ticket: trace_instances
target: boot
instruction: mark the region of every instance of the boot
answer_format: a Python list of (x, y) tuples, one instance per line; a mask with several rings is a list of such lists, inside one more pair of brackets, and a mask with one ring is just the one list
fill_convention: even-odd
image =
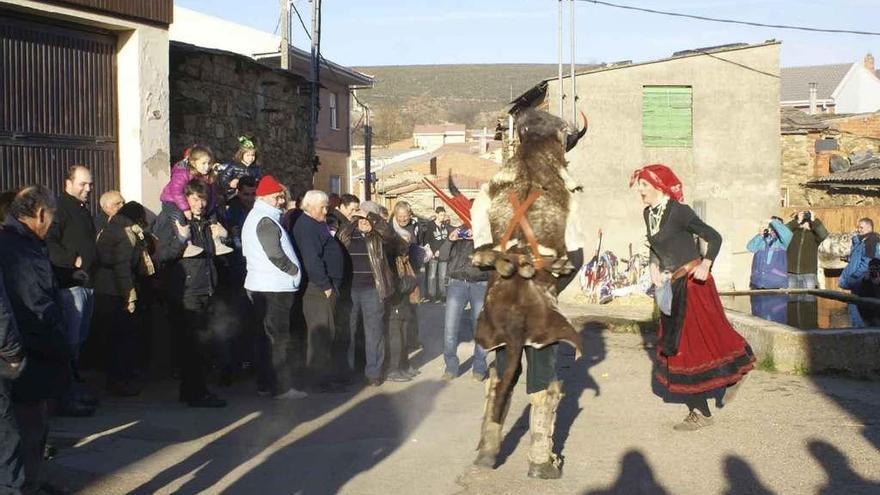
[(561, 391), (561, 381), (552, 381), (546, 390), (529, 394), (531, 404), (530, 419), (530, 432), (529, 465), (528, 476), (532, 478), (547, 479), (556, 479), (561, 477), (561, 461), (553, 452), (553, 438), (557, 409), (563, 395)]
[(492, 413), (495, 400), (497, 394), (496, 390), (499, 380), (496, 369), (494, 367), (489, 370), (489, 378), (486, 382), (486, 402), (484, 408), (484, 415), (481, 428), (481, 436), (480, 441), (477, 447), (478, 455), (474, 462), (474, 465), (488, 468), (494, 468), (497, 456), (500, 451), (502, 436), (502, 425), (509, 409), (510, 401), (508, 401), (503, 412), (500, 423), (497, 423), (492, 420)]

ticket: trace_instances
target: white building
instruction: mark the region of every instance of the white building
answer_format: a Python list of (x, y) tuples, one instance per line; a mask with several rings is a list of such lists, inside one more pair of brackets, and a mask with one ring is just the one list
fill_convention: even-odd
[(781, 68), (781, 107), (794, 108), (810, 113), (831, 113), (846, 114), (874, 112), (880, 109), (880, 78), (877, 73), (873, 56), (868, 54), (861, 62), (842, 64)]

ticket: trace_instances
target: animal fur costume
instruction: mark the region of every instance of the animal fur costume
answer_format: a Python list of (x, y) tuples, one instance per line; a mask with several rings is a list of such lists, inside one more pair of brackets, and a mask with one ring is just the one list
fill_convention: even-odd
[[(541, 362), (554, 369), (544, 371), (556, 377), (552, 346), (561, 340), (570, 343), (581, 353), (580, 338), (572, 325), (557, 307), (558, 281), (575, 270), (566, 253), (580, 246), (581, 237), (568, 244), (569, 238), (578, 237), (568, 221), (572, 192), (581, 188), (568, 175), (565, 155), (585, 133), (587, 127), (577, 133), (564, 121), (543, 111), (525, 110), (516, 117), (519, 144), (515, 153), (484, 189), (473, 205), (471, 216), (477, 250), (474, 255), (474, 265), (495, 268), (488, 285), (484, 307), (478, 318), (475, 341), (487, 350), (503, 348), (505, 367), (500, 378), (493, 368), (487, 387), (486, 406), (476, 465), (493, 467), (500, 447), (501, 429), (520, 366), (521, 357), (526, 346), (541, 350)], [(532, 408), (530, 423), (531, 439), (529, 477), (554, 478), (561, 476), (560, 463), (552, 453), (552, 438), (556, 408), (561, 398), (561, 383), (554, 379), (543, 389), (530, 393)], [(517, 205), (533, 201), (523, 215), (527, 226), (517, 219)], [(511, 223), (518, 224), (511, 234)], [(510, 240), (502, 246), (505, 236)]]

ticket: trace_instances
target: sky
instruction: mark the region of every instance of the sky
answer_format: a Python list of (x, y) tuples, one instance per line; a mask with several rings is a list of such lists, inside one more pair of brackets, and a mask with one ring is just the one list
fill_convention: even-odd
[[(557, 55), (558, 0), (323, 0), (321, 50), (325, 58), (347, 66), (491, 63), (556, 63)], [(782, 40), (781, 63), (782, 67), (856, 62), (872, 51), (880, 66), (880, 36), (812, 33), (780, 29), (729, 25), (634, 12), (578, 1), (575, 6), (576, 58), (578, 64), (630, 60), (636, 62), (665, 58), (680, 50), (739, 42), (756, 43), (771, 39)], [(615, 3), (699, 15), (765, 23), (880, 32), (880, 0), (610, 0)], [(175, 0), (175, 4), (273, 33), (277, 28), (280, 8), (278, 0)], [(307, 48), (310, 43), (298, 19), (293, 15), (291, 27), (293, 45)], [(307, 0), (293, 1), (310, 29), (312, 4)], [(565, 0), (565, 60), (569, 61), (568, 4)]]

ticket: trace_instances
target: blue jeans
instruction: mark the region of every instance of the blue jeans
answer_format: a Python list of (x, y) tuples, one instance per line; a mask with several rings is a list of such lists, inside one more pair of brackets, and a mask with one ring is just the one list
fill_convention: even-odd
[[(471, 309), (471, 336), (476, 330), (477, 318), (483, 307), (488, 282), (469, 282), (457, 279), (450, 279), (446, 294), (444, 337), (444, 359), (447, 372), (457, 376), (460, 364), (457, 353), (459, 338), (460, 325), (466, 303), (470, 301)], [(474, 348), (474, 357), (473, 370), (475, 374), (483, 375), (487, 374), (486, 351), (475, 343)]]
[(358, 327), (358, 319), (360, 313), (363, 317), (365, 346), (365, 368), (364, 373), (367, 378), (376, 379), (381, 376), (385, 358), (384, 303), (379, 297), (378, 292), (375, 288), (351, 288), (350, 337), (348, 349), (348, 359), (350, 367), (354, 369), (355, 338)]
[(439, 299), (446, 296), (447, 274), (447, 262), (436, 259), (432, 259), (426, 266), (426, 276), (427, 294), (421, 294), (425, 297), (433, 299)]
[(94, 302), (93, 289), (76, 286), (59, 290), (62, 312), (66, 325), (68, 343), (77, 357), (82, 345), (88, 337)]

